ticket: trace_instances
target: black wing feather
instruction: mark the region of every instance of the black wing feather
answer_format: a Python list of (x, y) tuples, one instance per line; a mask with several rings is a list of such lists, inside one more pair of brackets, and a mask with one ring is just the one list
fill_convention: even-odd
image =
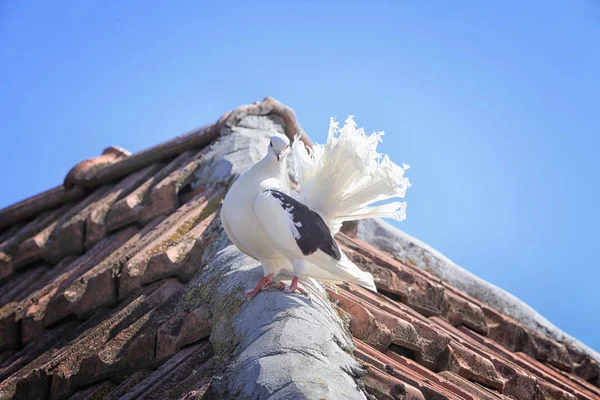
[(340, 260), (341, 256), (340, 249), (331, 234), (330, 230), (320, 215), (303, 204), (286, 194), (274, 189), (267, 190), (280, 202), (283, 209), (291, 214), (295, 223), (300, 223), (301, 226), (297, 226), (300, 237), (295, 240), (304, 255), (309, 255), (320, 249), (321, 250), (336, 260)]

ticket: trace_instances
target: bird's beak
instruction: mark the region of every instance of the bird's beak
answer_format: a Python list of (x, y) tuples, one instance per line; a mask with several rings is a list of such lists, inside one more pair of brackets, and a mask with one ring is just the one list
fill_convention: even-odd
[(278, 161), (280, 161), (281, 153), (279, 153), (275, 152), (275, 155)]

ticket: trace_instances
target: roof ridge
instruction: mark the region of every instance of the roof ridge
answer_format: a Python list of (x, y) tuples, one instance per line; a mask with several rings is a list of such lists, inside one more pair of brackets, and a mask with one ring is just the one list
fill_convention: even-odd
[[(42, 212), (72, 201), (78, 200), (86, 194), (86, 189), (91, 189), (146, 167), (154, 163), (173, 157), (193, 147), (203, 147), (215, 140), (220, 134), (222, 128), (235, 126), (244, 115), (266, 115), (273, 114), (282, 118), (286, 135), (292, 140), (302, 129), (293, 110), (275, 99), (267, 96), (263, 101), (238, 107), (223, 114), (216, 122), (208, 124), (141, 151), (133, 154), (117, 146), (111, 146), (105, 149), (100, 156), (93, 157), (79, 162), (68, 172), (62, 185), (30, 197), (0, 210), (0, 230), (30, 218)], [(307, 135), (302, 135), (301, 140), (311, 147), (313, 143)]]

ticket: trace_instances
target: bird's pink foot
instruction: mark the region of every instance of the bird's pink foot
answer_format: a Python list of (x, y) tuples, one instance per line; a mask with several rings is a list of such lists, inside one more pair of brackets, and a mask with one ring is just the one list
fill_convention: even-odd
[(297, 291), (301, 294), (306, 295), (306, 291), (298, 286), (299, 277), (294, 277), (289, 287), (288, 287), (282, 283), (282, 288), (285, 292), (290, 293)]
[(273, 273), (261, 278), (254, 290), (250, 291), (245, 294), (246, 299), (250, 299), (252, 298), (262, 291), (265, 287), (271, 283), (273, 278)]

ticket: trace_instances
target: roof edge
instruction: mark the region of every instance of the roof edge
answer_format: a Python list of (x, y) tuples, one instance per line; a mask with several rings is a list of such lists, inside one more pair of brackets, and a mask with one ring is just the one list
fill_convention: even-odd
[(80, 187), (76, 187), (68, 189), (61, 185), (38, 194), (0, 210), (0, 229), (4, 229), (20, 222), (28, 219), (46, 210), (54, 208), (66, 203), (80, 199), (85, 194), (85, 190)]
[[(215, 122), (193, 130), (139, 152), (132, 155), (127, 151), (116, 146), (109, 147), (99, 156), (84, 160), (76, 164), (67, 174), (62, 185), (33, 196), (0, 210), (0, 231), (14, 224), (27, 220), (42, 212), (72, 201), (82, 198), (89, 189), (120, 178), (154, 163), (174, 156), (192, 147), (203, 147), (215, 140), (220, 134), (224, 126), (235, 126), (244, 115), (266, 115), (273, 114), (279, 116), (285, 123), (284, 129), (290, 140), (303, 131), (292, 109), (271, 97), (265, 97), (262, 102), (241, 106), (225, 113)], [(303, 134), (301, 139), (307, 146), (312, 147), (312, 142), (308, 136)]]
[[(452, 261), (446, 256), (420, 240), (415, 238), (381, 219), (369, 221), (362, 221), (356, 226), (347, 226), (347, 233), (391, 254), (401, 262), (408, 262), (435, 275), (441, 279), (491, 308), (518, 321), (534, 332), (566, 345), (588, 356), (600, 364), (600, 354), (595, 350), (557, 327), (529, 305), (509, 292), (480, 278)], [(426, 265), (415, 259), (404, 260), (409, 254), (400, 254), (403, 242), (424, 252), (429, 261)], [(390, 246), (389, 238), (395, 239), (393, 245)], [(383, 230), (376, 234), (376, 228)]]

